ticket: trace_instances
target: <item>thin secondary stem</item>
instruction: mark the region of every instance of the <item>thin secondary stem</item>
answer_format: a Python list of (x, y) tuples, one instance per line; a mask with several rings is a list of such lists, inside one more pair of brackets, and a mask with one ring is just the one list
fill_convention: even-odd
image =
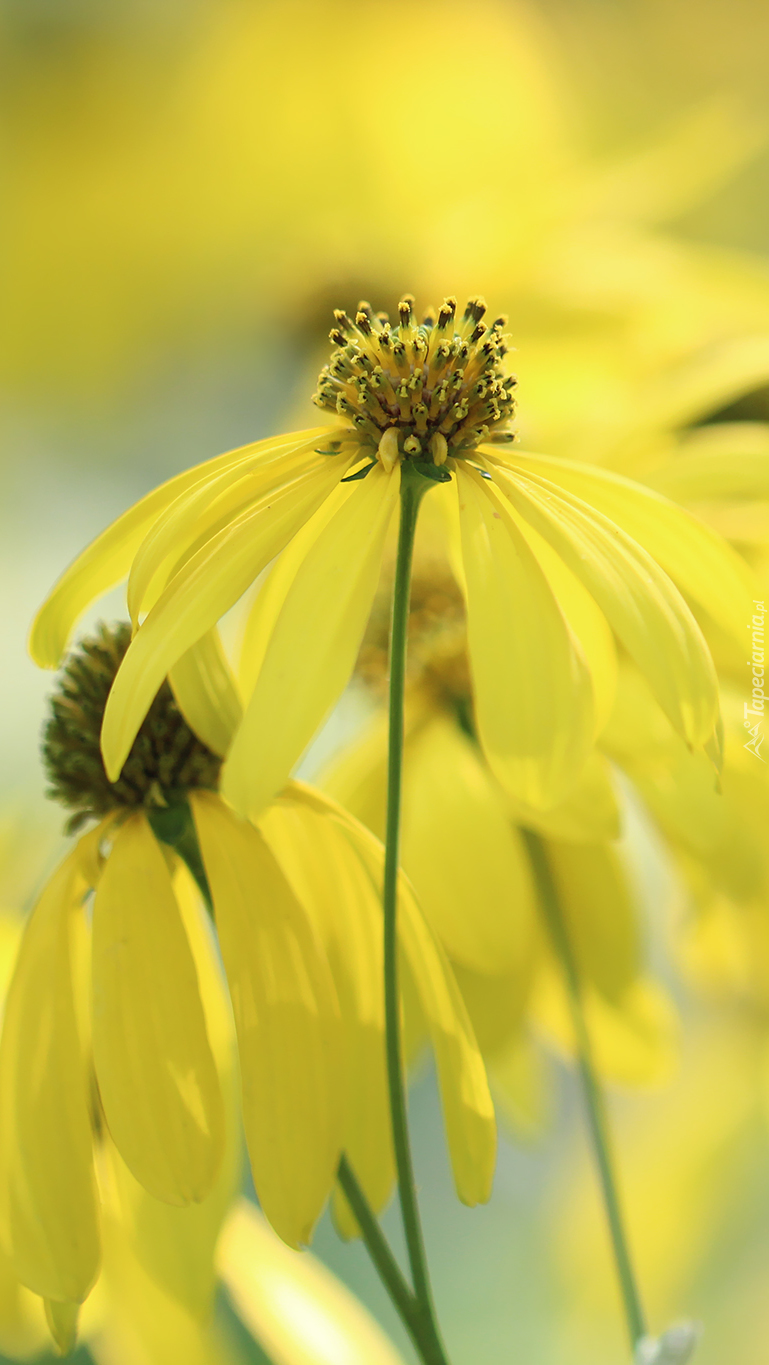
[(407, 1283), (347, 1158), (343, 1154), (338, 1170), (338, 1181), (360, 1228), (364, 1242), (373, 1263), (415, 1345), (422, 1355), (423, 1350), (422, 1329), (420, 1308), (410, 1287)]
[(389, 1097), (400, 1205), (415, 1296), (434, 1337), (437, 1361), (445, 1361), (434, 1309), (416, 1193), (408, 1129), (406, 1092), (400, 1033), (400, 1003), (398, 969), (397, 901), (404, 725), (405, 671), (412, 557), (419, 504), (429, 484), (405, 462), (402, 466), (399, 531), (390, 636), (388, 770), (386, 829), (383, 892), (384, 938), (384, 989), (386, 1054)]
[(576, 962), (562, 913), (558, 893), (541, 839), (534, 832), (523, 830), (542, 905), (555, 951), (560, 961), (566, 984), (589, 1126), (600, 1181), (631, 1344), (634, 1352), (648, 1330), (630, 1254), (612, 1160), (610, 1139), (602, 1091), (596, 1073), (583, 1005), (582, 991)]

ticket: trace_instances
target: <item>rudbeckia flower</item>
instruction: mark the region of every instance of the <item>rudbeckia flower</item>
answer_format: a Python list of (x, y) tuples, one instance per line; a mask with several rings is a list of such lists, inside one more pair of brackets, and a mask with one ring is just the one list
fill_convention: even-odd
[(718, 704), (714, 669), (700, 629), (680, 590), (718, 614), (730, 611), (748, 592), (742, 562), (710, 531), (669, 501), (615, 474), (509, 450), (515, 379), (504, 372), (503, 318), (485, 324), (483, 302), (473, 298), (459, 318), (453, 298), (418, 324), (409, 296), (400, 305), (397, 326), (363, 304), (354, 321), (339, 312), (332, 332), (335, 355), (321, 376), (316, 402), (334, 414), (333, 425), (259, 442), (181, 474), (150, 494), (103, 533), (66, 572), (37, 617), (31, 640), (32, 655), (42, 666), (56, 666), (75, 620), (94, 598), (128, 574), (128, 601), (135, 632), (106, 706), (101, 743), (110, 782), (118, 780), (137, 731), (164, 677), (179, 669), (205, 693), (211, 666), (210, 631), (277, 555), (284, 553), (257, 604), (255, 681), (242, 718), (232, 729), (221, 790), (241, 814), (258, 815), (276, 794), (340, 694), (352, 671), (375, 593), (385, 541), (404, 477), (440, 483), (467, 600), (470, 662), (479, 737), (492, 770), (510, 795), (535, 809), (547, 809), (565, 797), (585, 767), (611, 681), (616, 639), (637, 663), (672, 724), (690, 746), (715, 748)]
[[(224, 1182), (224, 1207), (233, 1187), (226, 1139), (234, 1124), (231, 1102), (224, 1103), (206, 1003), (219, 969), (189, 873), (211, 898), (238, 1043), (243, 1119), (255, 1184), (264, 1213), (287, 1244), (306, 1244), (332, 1188), (343, 1150), (377, 1211), (389, 1198), (393, 1175), (385, 1080), (381, 982), (381, 845), (331, 801), (292, 783), (258, 826), (236, 816), (215, 790), (222, 759), (189, 727), (168, 683), (162, 684), (137, 734), (118, 782), (110, 782), (100, 758), (99, 735), (106, 698), (129, 643), (130, 627), (118, 626), (85, 641), (68, 661), (45, 733), (44, 748), (53, 793), (75, 810), (71, 825), (96, 819), (51, 878), (28, 922), (10, 987), (0, 1048), (0, 1204), (16, 1274), (61, 1317), (87, 1296), (99, 1272), (102, 1221), (96, 1174), (108, 1134), (128, 1184), (157, 1210), (167, 1204), (210, 1225), (211, 1195)], [(405, 883), (401, 897), (401, 945), (433, 1041), (458, 1192), (468, 1204), (488, 1197), (494, 1162), (494, 1120), (485, 1075), (469, 1021), (446, 960)], [(164, 1220), (154, 1212), (155, 1244), (162, 1261)], [(337, 1217), (354, 1233), (357, 1225), (340, 1199)], [(214, 1200), (213, 1237), (224, 1212)]]
[[(560, 965), (553, 958), (523, 833), (531, 828), (541, 836), (559, 891), (562, 911), (580, 970), (585, 1010), (597, 1064), (605, 1079), (626, 1084), (656, 1082), (669, 1073), (675, 1055), (676, 1017), (662, 988), (644, 971), (637, 897), (617, 842), (622, 818), (615, 780), (606, 753), (596, 748), (570, 797), (547, 812), (536, 812), (511, 799), (484, 760), (475, 731), (464, 604), (459, 587), (439, 551), (426, 516), (426, 537), (412, 577), (401, 857), (425, 914), (449, 955), (501, 1104), (519, 1128), (535, 1126), (542, 1120), (544, 1074), (531, 1037), (562, 1054), (573, 1055), (574, 1039), (562, 986)], [(379, 707), (321, 773), (319, 783), (379, 836), (384, 829), (387, 765), (386, 720)], [(377, 597), (354, 675), (375, 707), (385, 696), (390, 593), (386, 581)], [(702, 754), (697, 760), (714, 789), (711, 763)]]

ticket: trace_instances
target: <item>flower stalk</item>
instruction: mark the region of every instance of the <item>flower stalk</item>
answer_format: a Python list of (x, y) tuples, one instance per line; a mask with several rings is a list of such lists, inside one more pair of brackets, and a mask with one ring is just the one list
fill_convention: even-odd
[(584, 1010), (581, 985), (576, 961), (563, 918), (559, 898), (541, 838), (536, 833), (524, 829), (522, 833), (527, 845), (530, 860), (553, 947), (561, 966), (566, 986), (589, 1130), (599, 1178), (634, 1360), (640, 1344), (647, 1336), (647, 1325), (629, 1249), (613, 1162), (603, 1094), (596, 1072)]
[(387, 801), (383, 893), (384, 941), (384, 995), (387, 1075), (399, 1198), (415, 1298), (431, 1342), (430, 1365), (445, 1365), (446, 1360), (436, 1321), (416, 1192), (408, 1128), (406, 1091), (401, 1039), (398, 958), (397, 902), (403, 758), (405, 673), (411, 572), (415, 534), (420, 501), (432, 482), (406, 460), (401, 467), (400, 517), (390, 633)]

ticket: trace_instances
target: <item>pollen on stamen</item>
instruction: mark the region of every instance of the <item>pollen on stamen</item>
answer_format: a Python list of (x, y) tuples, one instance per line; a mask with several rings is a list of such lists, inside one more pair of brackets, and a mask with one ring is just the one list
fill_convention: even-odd
[(390, 471), (399, 459), (427, 460), (440, 467), (450, 458), (465, 458), (483, 442), (512, 442), (516, 379), (501, 368), (508, 349), (503, 315), (486, 324), (486, 304), (480, 296), (469, 300), (460, 318), (455, 298), (446, 298), (438, 311), (428, 307), (420, 324), (413, 295), (405, 295), (398, 306), (398, 322), (393, 326), (386, 313), (376, 313), (366, 300), (358, 305), (354, 321), (342, 310), (335, 310), (330, 339), (336, 351), (321, 373), (314, 402), (352, 426), (362, 452)]

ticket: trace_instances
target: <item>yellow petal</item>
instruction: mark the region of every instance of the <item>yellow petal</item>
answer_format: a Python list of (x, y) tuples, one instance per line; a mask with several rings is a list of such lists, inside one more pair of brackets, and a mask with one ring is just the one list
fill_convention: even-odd
[(74, 1350), (77, 1343), (80, 1304), (74, 1302), (45, 1299), (45, 1306), (46, 1321), (59, 1354), (68, 1355)]
[(254, 1205), (242, 1199), (231, 1215), (220, 1244), (219, 1261), (222, 1279), (241, 1319), (275, 1365), (403, 1365), (403, 1359), (364, 1307), (332, 1273), (308, 1251), (298, 1255), (282, 1246)]
[(15, 1273), (10, 1259), (0, 1247), (0, 1350), (4, 1355), (15, 1360), (36, 1357), (46, 1349), (49, 1337), (41, 1299), (20, 1283)]
[[(424, 918), (406, 878), (400, 878), (398, 928), (401, 948), (410, 974), (419, 993), (434, 1050), (442, 1099), (445, 1125), (457, 1192), (461, 1200), (471, 1206), (489, 1199), (496, 1155), (496, 1130), (494, 1113), (483, 1063), (464, 1003), (446, 956)], [(338, 820), (366, 867), (377, 894), (382, 883), (383, 848), (373, 835), (332, 801), (304, 783), (291, 782), (288, 789), (294, 799)]]
[(200, 739), (216, 754), (225, 755), (242, 717), (242, 707), (233, 676), (223, 650), (218, 629), (213, 627), (180, 658), (169, 672), (168, 679), (179, 707), (186, 721)]
[[(669, 1082), (673, 1075), (678, 1057), (679, 1027), (675, 1010), (669, 998), (656, 982), (642, 978), (635, 981), (616, 1002), (609, 1002), (602, 993), (588, 986), (584, 992), (583, 1006), (596, 1066), (605, 1079), (623, 1085), (657, 1085)], [(550, 1043), (569, 1057), (574, 1053), (573, 1029), (559, 970), (543, 974), (532, 1003), (532, 1015), (535, 1023)]]
[(769, 424), (756, 422), (723, 422), (694, 429), (681, 438), (677, 453), (668, 462), (645, 477), (644, 482), (668, 497), (687, 504), (765, 499), (769, 498)]
[(495, 776), (513, 796), (536, 808), (548, 808), (562, 799), (577, 778), (589, 751), (593, 722), (590, 680), (582, 656), (545, 578), (526, 541), (503, 504), (475, 471), (459, 465), (456, 474), (460, 505), (463, 557), (467, 582), (468, 638), (479, 737)]
[(636, 977), (640, 966), (640, 952), (637, 907), (634, 902), (626, 870), (616, 849), (606, 844), (577, 844), (548, 841), (547, 856), (558, 893), (564, 923), (582, 980), (592, 983), (608, 1000), (617, 1001)]
[(594, 751), (588, 759), (576, 784), (565, 800), (548, 811), (535, 811), (511, 800), (508, 806), (509, 816), (517, 822), (525, 824), (549, 838), (574, 843), (594, 843), (620, 837), (620, 814), (610, 765), (601, 753)]
[(32, 627), (29, 646), (32, 657), (41, 667), (57, 668), (76, 621), (92, 602), (127, 576), (136, 551), (155, 520), (178, 496), (202, 480), (206, 481), (221, 470), (239, 461), (248, 453), (261, 449), (268, 456), (277, 438), (270, 439), (230, 452), (181, 473), (148, 494), (119, 518), (89, 545), (60, 578), (38, 613)]
[(138, 729), (160, 685), (179, 658), (217, 622), (336, 485), (347, 467), (329, 459), (317, 472), (285, 493), (267, 497), (217, 534), (177, 572), (132, 641), (116, 677), (105, 710), (102, 734), (102, 747), (109, 779), (117, 780)]
[(133, 1177), (113, 1146), (112, 1165), (120, 1200), (121, 1216), (136, 1256), (158, 1285), (194, 1317), (203, 1321), (210, 1313), (215, 1287), (214, 1253), (222, 1223), (241, 1183), (241, 1135), (234, 1023), (229, 998), (210, 923), (190, 874), (180, 863), (174, 877), (174, 889), (195, 962), (210, 1042), (217, 1066), (225, 1104), (225, 1151), (212, 1188), (203, 1201), (180, 1209), (153, 1198)]
[(97, 1200), (92, 1157), (89, 1082), (85, 1051), (79, 1028), (79, 1005), (75, 997), (77, 974), (84, 947), (85, 926), (81, 904), (85, 890), (75, 849), (50, 880), (26, 927), (7, 1000), (0, 1052), (0, 1195), (4, 1226), (10, 1239), (15, 1269), (21, 1281), (43, 1297), (61, 1300), (83, 1301), (98, 1274), (100, 1255)]
[[(373, 1210), (378, 1213), (384, 1207), (393, 1188), (394, 1164), (385, 1062), (381, 902), (367, 871), (338, 823), (292, 797), (290, 790), (264, 813), (258, 824), (301, 903), (306, 907), (326, 947), (340, 1003), (346, 1047), (345, 1083), (346, 1095), (343, 1147)], [(334, 1194), (336, 1223), (343, 1236), (360, 1235), (354, 1218), (338, 1186)]]
[(155, 521), (138, 549), (131, 567), (127, 591), (127, 602), (132, 622), (137, 625), (141, 614), (151, 608), (180, 561), (184, 561), (208, 539), (268, 492), (277, 491), (328, 461), (328, 457), (316, 454), (314, 448), (324, 431), (320, 429), (297, 433), (271, 441), (267, 450), (248, 454), (185, 491)]
[(256, 1190), (265, 1213), (282, 1238), (294, 1247), (307, 1242), (334, 1182), (339, 1159), (344, 1118), (342, 1110), (343, 1061), (338, 1002), (322, 945), (259, 830), (235, 817), (216, 796), (194, 792), (191, 803), (214, 903), (220, 944), (232, 1000), (240, 1052), (244, 1120)]
[(296, 534), (277, 559), (260, 589), (246, 620), (239, 650), (238, 674), (243, 696), (248, 699), (253, 691), (269, 641), (289, 590), (310, 548), (343, 504), (361, 490), (355, 485), (342, 483), (329, 495), (321, 506)]
[(414, 885), (422, 910), (450, 956), (473, 970), (502, 975), (520, 969), (531, 953), (533, 929), (533, 896), (527, 859), (518, 835), (504, 812), (504, 798), (492, 781), (478, 750), (451, 720), (438, 715), (415, 735), (408, 748), (404, 777), (402, 828), (402, 865)]
[(700, 629), (674, 585), (649, 554), (614, 523), (576, 497), (528, 470), (525, 475), (494, 465), (494, 475), (502, 491), (516, 509), (554, 547), (595, 598), (621, 642), (645, 674), (659, 702), (677, 729), (693, 744), (703, 745), (711, 736), (718, 714), (717, 686), (713, 665)]
[(351, 498), (347, 499), (313, 542), (289, 589), (269, 641), (258, 678), (222, 773), (222, 792), (240, 812), (257, 816), (280, 788), (341, 693), (353, 669), (378, 582), (383, 544), (399, 494), (399, 468), (388, 474), (377, 465)]
[(104, 1112), (115, 1144), (136, 1178), (154, 1197), (179, 1206), (203, 1199), (211, 1187), (223, 1153), (223, 1110), (219, 1083), (207, 1035), (195, 965), (163, 854), (143, 816), (133, 816), (118, 830), (96, 894), (93, 918), (93, 1038), (94, 1060)]
[(745, 562), (716, 532), (659, 493), (612, 472), (553, 458), (527, 455), (511, 462), (523, 477), (531, 470), (571, 493), (615, 522), (651, 555), (687, 596), (705, 608), (711, 618), (728, 633), (744, 641), (744, 619), (754, 597), (762, 595), (757, 581)]
[(605, 616), (591, 595), (548, 542), (525, 521), (518, 519), (517, 524), (526, 539), (550, 586), (563, 615), (578, 642), (589, 671), (593, 697), (594, 737), (600, 735), (611, 713), (617, 685), (617, 654), (614, 636)]

